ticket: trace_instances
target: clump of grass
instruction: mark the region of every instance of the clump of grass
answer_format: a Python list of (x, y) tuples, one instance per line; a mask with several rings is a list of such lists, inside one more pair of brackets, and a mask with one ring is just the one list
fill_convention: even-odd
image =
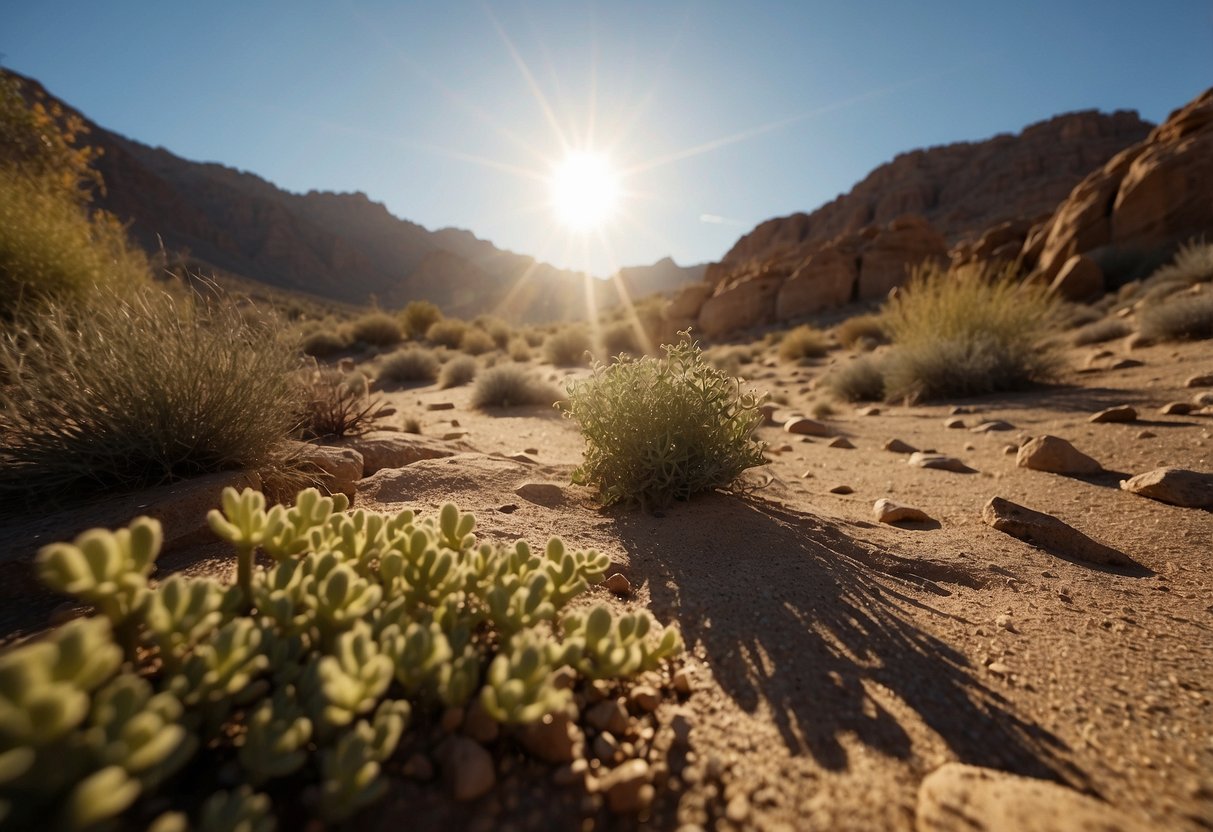
[(434, 323), (426, 330), (425, 337), (430, 343), (443, 346), (452, 349), (459, 349), (467, 329), (466, 323), (457, 319), (444, 319)]
[(548, 336), (543, 345), (543, 353), (546, 361), (556, 366), (582, 366), (589, 363), (592, 345), (589, 337), (582, 328), (570, 326), (562, 328)]
[(470, 356), (464, 355), (455, 357), (443, 365), (438, 377), (438, 385), (440, 389), (447, 389), (468, 384), (475, 378), (478, 368), (476, 360)]
[(517, 336), (510, 340), (507, 346), (507, 351), (510, 358), (516, 362), (528, 362), (532, 359), (531, 347), (527, 340), (523, 337)]
[(400, 383), (433, 381), (439, 374), (439, 362), (431, 351), (422, 347), (412, 346), (394, 352), (384, 359), (378, 375), (380, 379)]
[(812, 406), (810, 412), (813, 417), (817, 419), (824, 419), (835, 415), (836, 411), (830, 402), (823, 400), (817, 400)]
[(394, 317), (383, 312), (370, 312), (356, 319), (350, 326), (350, 334), (352, 339), (363, 344), (382, 347), (397, 344), (404, 338), (400, 323)]
[(541, 347), (544, 343), (549, 333), (541, 328), (532, 326), (523, 330), (522, 336), (530, 347), (535, 348)]
[(1191, 284), (1213, 281), (1213, 243), (1206, 243), (1203, 238), (1191, 240), (1180, 247), (1173, 260), (1155, 271), (1149, 279), (1153, 282), (1165, 283), (1172, 282)]
[(625, 502), (654, 507), (712, 488), (730, 486), (745, 469), (765, 464), (762, 444), (753, 437), (762, 420), (759, 397), (741, 390), (736, 380), (707, 363), (697, 345), (686, 336), (678, 344), (663, 346), (665, 356), (627, 359), (609, 366), (598, 364), (588, 379), (570, 384), (566, 414), (578, 422), (586, 444), (584, 462), (574, 473), (574, 482), (595, 487), (606, 504)]
[(865, 348), (870, 349), (879, 344), (887, 343), (888, 339), (883, 319), (877, 314), (865, 314), (851, 317), (837, 325), (835, 329), (835, 334), (839, 342), (845, 347), (849, 349)]
[(304, 392), (302, 417), (297, 434), (304, 439), (351, 436), (361, 434), (371, 429), (376, 421), (387, 417), (396, 411), (370, 395), (367, 380), (361, 373), (344, 374), (338, 370), (326, 369), (315, 369), (304, 374), (303, 381)]
[(340, 333), (326, 329), (319, 329), (305, 336), (301, 342), (301, 349), (307, 355), (317, 358), (325, 358), (330, 357), (348, 348), (349, 343)]
[(466, 330), (460, 342), (460, 349), (469, 355), (475, 356), (484, 354), (492, 350), (497, 346), (495, 341), (486, 331), (472, 327)]
[(405, 334), (410, 338), (416, 340), (423, 338), (431, 326), (443, 318), (440, 308), (431, 302), (422, 300), (415, 300), (409, 302), (400, 313), (400, 318)]
[(1194, 296), (1187, 294), (1170, 298), (1163, 302), (1143, 307), (1138, 313), (1139, 326), (1141, 335), (1151, 341), (1200, 340), (1213, 338), (1213, 292), (1207, 291)]
[(950, 273), (935, 265), (918, 268), (907, 286), (885, 307), (884, 318), (894, 346), (884, 361), (885, 392), (888, 397), (913, 401), (977, 395), (1018, 388), (1053, 377), (1060, 362), (1057, 350), (1045, 343), (1057, 320), (1057, 304), (1041, 286), (1018, 282), (1010, 270), (996, 271), (972, 268)]
[(262, 467), (274, 462), (278, 445), (297, 425), (300, 392), (292, 378), (299, 362), (297, 346), (280, 337), (272, 323), (252, 323), (228, 305), (182, 301), (160, 292), (144, 291), (129, 299), (98, 300), (83, 314), (62, 306), (51, 306), (36, 324), (11, 328), (0, 341), (0, 475), (0, 506), (10, 506), (64, 495), (75, 496), (145, 486), (221, 470)]
[(557, 388), (537, 377), (527, 369), (515, 364), (503, 364), (488, 369), (477, 376), (471, 399), (472, 406), (479, 409), (534, 405), (551, 406), (561, 398), (561, 393)]
[(883, 400), (885, 393), (885, 383), (883, 366), (879, 358), (870, 354), (837, 365), (825, 376), (823, 383), (835, 396), (850, 402)]
[(779, 357), (786, 361), (798, 361), (809, 358), (819, 358), (825, 355), (830, 349), (830, 344), (827, 334), (808, 325), (802, 325), (787, 332), (779, 342)]
[(1106, 318), (1095, 322), (1086, 324), (1075, 331), (1071, 337), (1071, 342), (1076, 346), (1082, 346), (1101, 343), (1125, 337), (1133, 332), (1133, 327), (1122, 318)]
[(489, 315), (479, 315), (473, 322), (476, 328), (489, 336), (497, 348), (505, 349), (513, 334), (511, 327), (502, 319)]

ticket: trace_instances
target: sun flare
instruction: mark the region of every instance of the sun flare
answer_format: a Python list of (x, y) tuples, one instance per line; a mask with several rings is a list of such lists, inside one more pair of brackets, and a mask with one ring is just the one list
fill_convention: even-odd
[(608, 160), (602, 155), (581, 151), (570, 152), (554, 169), (550, 181), (551, 205), (558, 220), (571, 230), (587, 232), (597, 230), (612, 218), (617, 208), (620, 192), (618, 177)]

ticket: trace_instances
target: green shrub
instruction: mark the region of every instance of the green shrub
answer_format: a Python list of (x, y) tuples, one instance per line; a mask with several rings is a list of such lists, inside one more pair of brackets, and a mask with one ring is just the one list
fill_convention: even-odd
[(453, 349), (459, 349), (468, 326), (463, 321), (455, 319), (444, 319), (433, 324), (426, 330), (425, 339), (431, 343)]
[(577, 326), (567, 326), (548, 336), (543, 345), (543, 355), (547, 362), (559, 367), (587, 365), (591, 360), (592, 343), (584, 328)]
[(421, 347), (414, 346), (394, 351), (384, 359), (378, 374), (380, 379), (398, 383), (433, 381), (439, 374), (439, 362), (430, 350)]
[(438, 379), (438, 386), (442, 389), (447, 389), (468, 384), (476, 377), (478, 366), (474, 358), (465, 355), (455, 357), (442, 366)]
[(365, 344), (375, 346), (389, 346), (399, 343), (404, 337), (400, 323), (393, 317), (383, 312), (372, 312), (364, 315), (354, 321), (351, 325), (350, 332), (353, 340)]
[(1075, 331), (1071, 337), (1071, 342), (1076, 346), (1082, 346), (1105, 342), (1125, 337), (1134, 331), (1128, 322), (1120, 318), (1105, 318), (1095, 322), (1086, 324)]
[(785, 333), (779, 344), (779, 357), (786, 361), (797, 361), (808, 358), (819, 358), (827, 354), (830, 348), (830, 344), (827, 334), (807, 325), (802, 325)]
[(640, 334), (636, 331), (636, 325), (629, 320), (624, 320), (606, 326), (601, 333), (602, 350), (607, 359), (621, 354), (636, 356), (643, 355), (645, 351)]
[(393, 414), (395, 410), (370, 396), (368, 383), (361, 373), (345, 374), (337, 370), (315, 370), (303, 374), (303, 411), (297, 434), (303, 439), (339, 437), (362, 434), (373, 428), (375, 422)]
[(0, 505), (11, 506), (61, 495), (140, 487), (219, 470), (261, 467), (274, 460), (276, 446), (294, 429), (299, 408), (298, 388), (292, 378), (299, 361), (296, 345), (279, 338), (272, 323), (252, 324), (229, 306), (216, 303), (184, 302), (158, 292), (144, 292), (129, 300), (96, 301), (86, 314), (78, 314), (62, 307), (51, 307), (37, 324), (13, 328), (0, 341), (0, 423)]
[(1151, 341), (1200, 340), (1213, 338), (1213, 292), (1206, 291), (1196, 295), (1185, 293), (1156, 304), (1145, 306), (1138, 313), (1140, 334)]
[(415, 300), (409, 302), (400, 313), (400, 317), (405, 334), (409, 337), (416, 340), (425, 337), (429, 327), (443, 318), (440, 308), (431, 302), (422, 300)]
[(823, 383), (835, 396), (850, 402), (883, 400), (885, 393), (885, 383), (883, 366), (879, 357), (867, 355), (838, 364), (824, 378)]
[(536, 376), (526, 368), (510, 363), (488, 368), (477, 376), (471, 398), (472, 406), (481, 409), (533, 405), (551, 406), (562, 397), (559, 390)]
[(1058, 306), (1040, 285), (1018, 282), (1011, 271), (994, 272), (973, 268), (950, 273), (934, 265), (917, 269), (908, 285), (885, 307), (883, 315), (894, 345), (884, 362), (886, 397), (914, 401), (983, 394), (1014, 389), (1053, 377), (1059, 364), (1058, 352), (1044, 343), (1056, 325)]
[(382, 796), (402, 762), (405, 730), (420, 724), (406, 746), (434, 754), (439, 713), (476, 704), (506, 733), (572, 707), (573, 691), (557, 682), (562, 667), (583, 687), (593, 680), (622, 680), (659, 668), (683, 649), (677, 629), (660, 627), (647, 611), (616, 616), (604, 605), (568, 605), (602, 579), (611, 561), (595, 551), (568, 551), (557, 537), (535, 552), (523, 540), (509, 545), (476, 539), (474, 517), (447, 503), (435, 517), (348, 510), (347, 499), (301, 491), (294, 507), (268, 507), (261, 493), (228, 489), (208, 519), (212, 531), (234, 549), (237, 581), (175, 576), (149, 584), (164, 534), (158, 521), (143, 517), (117, 532), (98, 529), (41, 550), (35, 565), (44, 584), (96, 609), (95, 617), (74, 621), (0, 655), (0, 759), (6, 760), (0, 791), (6, 828), (270, 829), (277, 817), (342, 825)]
[(524, 337), (514, 337), (509, 342), (507, 346), (507, 351), (511, 360), (518, 362), (526, 362), (530, 361), (532, 357), (530, 345)]
[(740, 390), (737, 381), (706, 363), (697, 345), (686, 336), (678, 344), (662, 346), (666, 356), (624, 360), (611, 366), (596, 365), (590, 378), (570, 384), (567, 415), (577, 421), (586, 443), (583, 465), (574, 472), (574, 482), (596, 488), (605, 503), (627, 502), (656, 507), (710, 488), (730, 486), (745, 469), (765, 464), (762, 445), (753, 436), (762, 419), (757, 396)]
[(1189, 284), (1213, 281), (1213, 243), (1206, 243), (1203, 238), (1192, 240), (1181, 246), (1171, 262), (1157, 269), (1150, 277), (1150, 282), (1163, 283), (1175, 282)]
[(887, 343), (888, 339), (883, 320), (880, 315), (872, 314), (865, 314), (851, 317), (837, 325), (834, 331), (839, 342), (848, 349), (855, 349), (867, 346), (866, 342), (875, 345)]
[(497, 345), (493, 338), (486, 332), (480, 329), (471, 327), (464, 334), (460, 343), (460, 349), (469, 355), (476, 356), (492, 351)]
[(325, 358), (330, 357), (348, 348), (348, 341), (340, 334), (331, 330), (319, 329), (305, 336), (301, 343), (302, 351), (307, 355), (317, 358)]

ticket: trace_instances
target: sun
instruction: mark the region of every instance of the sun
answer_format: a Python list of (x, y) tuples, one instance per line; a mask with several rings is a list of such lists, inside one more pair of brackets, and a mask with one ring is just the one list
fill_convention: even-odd
[(618, 203), (620, 190), (618, 176), (605, 156), (585, 151), (572, 151), (554, 168), (549, 182), (551, 205), (557, 219), (570, 230), (587, 232), (599, 229), (614, 216)]

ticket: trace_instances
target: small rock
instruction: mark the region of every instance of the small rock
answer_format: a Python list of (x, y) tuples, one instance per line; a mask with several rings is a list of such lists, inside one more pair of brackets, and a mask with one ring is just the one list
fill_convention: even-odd
[(899, 439), (895, 438), (889, 440), (882, 445), (883, 450), (895, 453), (904, 454), (911, 454), (917, 451), (918, 449)]
[(1164, 415), (1189, 415), (1196, 407), (1193, 403), (1176, 401), (1168, 403), (1161, 408), (1159, 412)]
[(944, 427), (948, 429), (966, 429), (966, 424), (963, 418), (953, 417), (945, 420)]
[(881, 408), (874, 406), (866, 406), (857, 410), (858, 415), (870, 417), (881, 415)]
[(616, 572), (609, 576), (604, 583), (605, 588), (612, 593), (624, 597), (631, 595), (632, 589), (629, 579), (621, 573)]
[(878, 522), (891, 524), (902, 522), (928, 522), (932, 519), (922, 510), (914, 507), (898, 503), (887, 498), (881, 498), (874, 503), (873, 513)]
[(949, 415), (953, 416), (966, 415), (975, 412), (972, 408), (965, 406), (952, 406), (949, 411)]
[(608, 699), (596, 704), (588, 710), (585, 716), (588, 723), (593, 727), (601, 731), (608, 731), (621, 736), (627, 731), (628, 723), (628, 715), (623, 699)]
[(598, 758), (602, 762), (613, 765), (619, 750), (619, 743), (610, 732), (601, 732), (594, 740), (592, 744), (592, 749), (594, 756)]
[(519, 727), (517, 736), (520, 742), (532, 755), (551, 763), (570, 763), (580, 756), (584, 743), (584, 736), (580, 728), (567, 712), (561, 711), (543, 717), (539, 722), (529, 724)]
[(443, 732), (448, 734), (453, 733), (459, 730), (464, 720), (465, 712), (463, 708), (459, 707), (451, 707), (444, 710), (440, 718), (440, 726)]
[(970, 452), (975, 451), (976, 447), (973, 443), (967, 442), (964, 446), (964, 450)]
[(850, 486), (845, 484), (839, 484), (832, 487), (828, 491), (831, 493), (843, 495), (854, 493), (854, 489)]
[(972, 473), (975, 471), (959, 459), (942, 454), (921, 452), (914, 452), (908, 461), (909, 466), (931, 469), (945, 470), (960, 473)]
[(518, 510), (518, 504), (507, 503), (500, 506), (496, 509), (499, 513), (510, 514)]
[(1136, 359), (1124, 358), (1116, 361), (1109, 365), (1109, 369), (1114, 370), (1119, 370), (1133, 368), (1143, 366), (1144, 362)]
[(487, 750), (474, 741), (465, 737), (453, 736), (445, 740), (438, 748), (437, 755), (444, 781), (455, 799), (459, 801), (469, 801), (477, 799), (490, 791), (496, 783), (495, 769), (492, 757)]
[(685, 668), (681, 668), (673, 673), (672, 682), (672, 686), (677, 693), (684, 695), (689, 695), (692, 691), (692, 684), (689, 672)]
[(1012, 424), (1002, 420), (989, 420), (981, 423), (971, 429), (971, 432), (977, 433), (1000, 432), (1013, 430), (1014, 426)]
[(1016, 631), (1010, 615), (1006, 614), (1001, 614), (995, 619), (996, 626), (1011, 632)]
[(536, 464), (536, 460), (524, 453), (517, 453), (509, 456), (509, 459), (525, 464), (531, 465), (532, 464)]
[(661, 698), (659, 692), (655, 689), (647, 685), (639, 685), (632, 689), (629, 695), (630, 701), (641, 710), (650, 713), (656, 710), (660, 704)]
[(653, 786), (649, 783), (650, 772), (648, 763), (642, 759), (632, 759), (621, 764), (602, 777), (599, 784), (600, 790), (606, 794), (609, 807), (614, 813), (634, 813), (646, 809), (651, 803), (655, 794)]
[(456, 407), (453, 402), (433, 402), (426, 405), (426, 411), (439, 411), (452, 410)]
[(1107, 565), (1132, 565), (1131, 561), (1121, 552), (1092, 539), (1055, 517), (1033, 510), (996, 496), (990, 499), (982, 509), (982, 519), (987, 525), (1052, 553), (1092, 563)]
[(784, 425), (784, 430), (792, 434), (822, 437), (831, 437), (834, 432), (829, 426), (822, 422), (804, 417), (788, 419)]
[(1157, 434), (1151, 431), (1147, 430), (1142, 430), (1136, 434), (1136, 439), (1147, 439), (1156, 438)]
[(314, 467), (318, 474), (317, 478), (329, 494), (341, 493), (353, 500), (356, 493), (358, 480), (363, 477), (365, 465), (363, 455), (352, 448), (314, 445), (309, 443), (291, 443), (290, 447), (296, 452), (298, 461), (306, 467)]
[(467, 431), (450, 431), (442, 434), (442, 439), (445, 441), (451, 441), (459, 439), (467, 435)]
[(734, 823), (741, 824), (746, 820), (750, 812), (750, 806), (748, 798), (745, 794), (738, 794), (730, 799), (726, 807), (725, 817)]
[(467, 708), (467, 712), (463, 724), (463, 733), (472, 739), (480, 743), (490, 743), (496, 740), (500, 732), (500, 727), (497, 721), (482, 707), (479, 697), (475, 697)]
[(1163, 467), (1136, 476), (1120, 482), (1120, 489), (1162, 502), (1181, 507), (1213, 509), (1213, 474), (1188, 470), (1175, 467)]
[(999, 661), (995, 661), (988, 665), (987, 668), (990, 672), (1000, 676), (1006, 676), (1010, 674), (1011, 670), (1009, 666), (1004, 663)]
[(1017, 455), (1020, 447), (1014, 444), (1008, 443), (1003, 446), (1003, 451), (1004, 455)]
[(537, 455), (540, 453), (539, 449), (535, 447), (529, 447), (525, 448), (523, 452), (527, 454), (532, 456)]
[(555, 507), (565, 504), (565, 493), (561, 485), (555, 483), (537, 482), (527, 482), (515, 489), (515, 494), (531, 503), (546, 507)]
[(433, 765), (426, 755), (419, 753), (414, 753), (407, 758), (402, 767), (401, 772), (404, 777), (421, 781), (430, 781), (434, 775)]
[(1185, 382), (1185, 387), (1190, 388), (1204, 387), (1213, 386), (1213, 373), (1207, 373), (1190, 376)]
[(854, 449), (856, 446), (845, 437), (840, 436), (835, 438), (828, 443), (828, 447), (843, 449)]
[(788, 453), (794, 450), (793, 445), (785, 443), (777, 447), (771, 449), (772, 452), (777, 454)]
[(1198, 407), (1204, 407), (1213, 405), (1213, 392), (1203, 392), (1193, 395), (1192, 402)]
[(1093, 474), (1104, 470), (1100, 463), (1078, 450), (1070, 442), (1055, 436), (1043, 435), (1031, 439), (1018, 449), (1017, 466), (1037, 470), (1062, 474)]
[(1104, 409), (1096, 413), (1089, 417), (1088, 421), (1092, 423), (1120, 423), (1136, 421), (1137, 415), (1135, 408), (1129, 405), (1122, 405)]

